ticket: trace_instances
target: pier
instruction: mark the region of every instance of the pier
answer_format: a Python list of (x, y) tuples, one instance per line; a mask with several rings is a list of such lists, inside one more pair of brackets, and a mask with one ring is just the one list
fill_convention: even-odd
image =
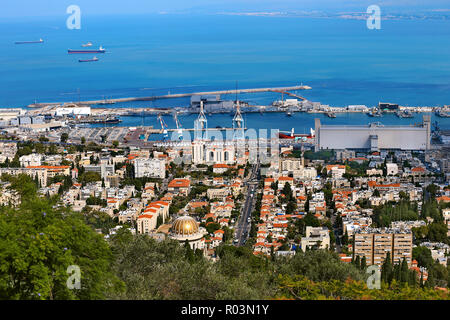
[[(170, 94), (158, 96), (142, 97), (132, 97), (126, 98), (108, 99), (108, 104), (113, 104), (118, 103), (140, 101), (151, 101), (165, 99), (171, 99), (178, 98), (189, 97), (197, 95), (220, 95), (233, 94), (250, 93), (273, 92), (282, 92), (287, 93), (288, 91), (303, 90), (310, 90), (312, 87), (301, 85), (299, 86), (286, 87), (274, 88), (259, 88), (247, 89), (227, 90), (204, 92), (184, 93), (174, 94)], [(41, 108), (45, 106), (54, 105), (61, 105), (65, 102), (52, 102), (50, 103), (37, 103), (28, 105), (27, 107), (32, 108)], [(104, 99), (100, 100), (80, 101), (75, 104), (82, 105), (100, 105), (105, 103)]]

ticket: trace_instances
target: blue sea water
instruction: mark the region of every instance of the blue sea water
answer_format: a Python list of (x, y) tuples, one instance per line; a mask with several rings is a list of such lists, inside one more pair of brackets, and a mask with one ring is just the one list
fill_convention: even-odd
[[(354, 104), (376, 105), (380, 101), (413, 106), (432, 106), (450, 104), (450, 21), (425, 20), (421, 21), (406, 20), (382, 21), (382, 30), (368, 30), (365, 21), (334, 19), (311, 19), (301, 18), (204, 15), (83, 16), (81, 30), (67, 30), (66, 25), (67, 14), (58, 17), (9, 20), (0, 21), (0, 107), (20, 107), (35, 102), (71, 101), (134, 96), (150, 96), (170, 93), (234, 89), (237, 81), (239, 88), (288, 86), (302, 83), (311, 86), (313, 90), (298, 92), (309, 99), (334, 106)], [(79, 56), (67, 54), (67, 48), (76, 49), (88, 41), (93, 42), (93, 47), (104, 46), (109, 53), (95, 55), (101, 60), (93, 63), (78, 63)], [(241, 95), (239, 98), (255, 104), (269, 104), (280, 97), (273, 93)], [(177, 99), (153, 102), (135, 102), (124, 106), (187, 106), (190, 99)], [(298, 125), (305, 120), (310, 127), (310, 115), (299, 115), (289, 118), (277, 115), (287, 129)], [(347, 114), (326, 121), (341, 122), (366, 123), (370, 120), (364, 115)], [(275, 121), (248, 114), (248, 120), (271, 126)], [(383, 122), (416, 123), (421, 119), (403, 119), (383, 117)], [(35, 40), (44, 38), (45, 44), (15, 45), (14, 41)], [(228, 116), (215, 116), (218, 125), (224, 126)], [(445, 126), (449, 126), (447, 119), (436, 119)], [(141, 119), (131, 121), (139, 124)]]

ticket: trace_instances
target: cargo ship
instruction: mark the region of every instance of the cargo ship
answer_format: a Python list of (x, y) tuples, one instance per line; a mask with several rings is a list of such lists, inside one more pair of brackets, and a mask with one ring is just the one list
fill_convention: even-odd
[(120, 123), (123, 121), (117, 117), (92, 117), (94, 118), (83, 119), (78, 121), (78, 123), (91, 124), (115, 124)]
[(95, 57), (91, 59), (79, 59), (79, 62), (93, 62), (98, 61), (100, 60), (96, 57)]
[(279, 134), (279, 138), (282, 139), (293, 139), (304, 138), (305, 140), (308, 139), (312, 139), (315, 137), (315, 133), (313, 129), (311, 127), (310, 132), (310, 134), (298, 134), (294, 133), (294, 128), (292, 128), (291, 132), (284, 132), (280, 131)]
[(102, 47), (100, 45), (99, 49), (95, 50), (75, 50), (69, 49), (68, 52), (70, 54), (80, 54), (97, 53), (104, 53), (107, 51)]
[(37, 41), (18, 41), (14, 43), (16, 44), (30, 44), (43, 43), (44, 41), (45, 40), (41, 39)]

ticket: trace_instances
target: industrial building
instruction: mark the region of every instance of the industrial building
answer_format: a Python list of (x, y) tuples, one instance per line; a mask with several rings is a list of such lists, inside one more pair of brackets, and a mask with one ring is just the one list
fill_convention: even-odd
[(87, 116), (91, 115), (91, 107), (66, 106), (65, 107), (61, 107), (56, 109), (55, 114), (55, 116), (59, 117), (66, 116)]
[(190, 112), (198, 113), (200, 109), (200, 103), (203, 102), (204, 107), (204, 111), (208, 113), (211, 112), (232, 112), (234, 109), (234, 101), (227, 101), (221, 100), (220, 95), (195, 95), (191, 97), (191, 103)]
[(424, 115), (422, 124), (414, 126), (403, 126), (399, 125), (385, 126), (380, 123), (373, 123), (366, 125), (322, 125), (319, 119), (315, 119), (315, 150), (333, 149), (338, 150), (348, 149), (378, 151), (382, 149), (415, 150), (426, 150), (430, 149), (431, 129), (430, 115)]

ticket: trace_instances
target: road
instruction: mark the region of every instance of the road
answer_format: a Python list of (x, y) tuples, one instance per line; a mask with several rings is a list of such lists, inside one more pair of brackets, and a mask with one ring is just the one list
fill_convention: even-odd
[(236, 234), (235, 239), (237, 239), (237, 244), (235, 241), (235, 245), (240, 246), (244, 246), (248, 238), (251, 225), (251, 223), (247, 220), (251, 219), (251, 215), (254, 205), (256, 201), (256, 191), (258, 183), (258, 176), (259, 164), (256, 164), (252, 169), (250, 177), (247, 181), (244, 182), (247, 188), (247, 193), (244, 205), (241, 212), (236, 229)]

